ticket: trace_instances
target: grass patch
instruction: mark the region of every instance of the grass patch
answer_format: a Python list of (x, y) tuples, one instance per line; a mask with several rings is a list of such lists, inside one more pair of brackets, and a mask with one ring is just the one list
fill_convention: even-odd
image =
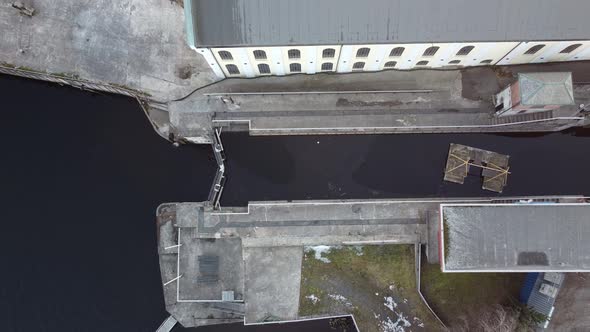
[(497, 305), (508, 305), (512, 299), (518, 298), (519, 291), (526, 274), (510, 273), (441, 273), (439, 264), (422, 264), (422, 291), (428, 302), (443, 321), (452, 327), (460, 316), (477, 316), (477, 309)]
[[(362, 331), (380, 330), (379, 324), (380, 320), (374, 317), (376, 313), (381, 315), (382, 321), (388, 313), (395, 322), (395, 315), (383, 305), (384, 296), (393, 296), (397, 302), (403, 303), (395, 310), (403, 311), (403, 315), (410, 318), (417, 317), (423, 321), (427, 327), (438, 327), (437, 323), (428, 310), (422, 303), (416, 290), (414, 266), (415, 262), (413, 245), (383, 245), (377, 246), (352, 247), (348, 246), (333, 249), (323, 255), (331, 262), (327, 263), (314, 258), (314, 251), (306, 252), (303, 262), (299, 312), (300, 316), (312, 316), (349, 313), (354, 315)], [(347, 305), (334, 301), (334, 294), (343, 295), (347, 300)], [(320, 299), (314, 304), (308, 297), (312, 295)]]

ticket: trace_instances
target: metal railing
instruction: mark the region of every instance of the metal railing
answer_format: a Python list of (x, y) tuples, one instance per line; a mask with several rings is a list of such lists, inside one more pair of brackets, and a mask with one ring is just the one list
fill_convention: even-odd
[(223, 145), (221, 141), (221, 128), (214, 128), (213, 142), (212, 146), (214, 154), (218, 167), (214, 180), (212, 187), (211, 187), (208, 199), (216, 211), (220, 208), (220, 201), (226, 179), (225, 174), (225, 164), (224, 166), (225, 155)]

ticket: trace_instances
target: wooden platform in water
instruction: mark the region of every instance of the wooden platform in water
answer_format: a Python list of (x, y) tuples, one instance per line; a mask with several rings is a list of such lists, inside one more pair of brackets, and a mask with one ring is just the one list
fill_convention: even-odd
[(508, 174), (510, 174), (508, 164), (509, 156), (490, 151), (480, 149), (458, 144), (451, 143), (446, 165), (444, 179), (446, 181), (463, 184), (465, 178), (470, 172), (470, 167), (476, 167), (481, 169), (481, 175), (483, 178), (483, 189), (501, 193), (506, 185)]

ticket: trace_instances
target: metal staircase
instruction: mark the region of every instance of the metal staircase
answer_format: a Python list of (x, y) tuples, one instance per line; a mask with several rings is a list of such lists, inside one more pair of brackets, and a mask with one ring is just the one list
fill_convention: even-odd
[(515, 115), (511, 116), (495, 116), (491, 121), (491, 125), (502, 124), (515, 123), (531, 121), (537, 121), (541, 120), (550, 119), (554, 117), (552, 109), (551, 111), (539, 112), (534, 112), (526, 114)]

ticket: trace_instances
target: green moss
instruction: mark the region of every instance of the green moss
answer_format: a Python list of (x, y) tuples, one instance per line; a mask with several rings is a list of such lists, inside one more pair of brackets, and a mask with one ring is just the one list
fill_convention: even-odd
[(13, 68), (22, 70), (31, 71), (32, 71), (40, 73), (42, 73), (42, 71), (36, 70), (30, 67), (24, 66), (17, 66)]
[(447, 218), (445, 215), (443, 218), (443, 233), (444, 251), (444, 255), (445, 263), (447, 260), (449, 255), (450, 247), (450, 230), (448, 224)]
[(110, 86), (121, 88), (130, 91), (134, 92), (140, 95), (151, 97), (151, 94), (135, 89), (123, 84), (113, 83), (109, 83)]
[(9, 68), (15, 68), (16, 66), (12, 64), (5, 62), (0, 62), (0, 66), (6, 67)]
[(62, 72), (58, 72), (60, 73), (51, 73), (51, 75), (63, 78), (79, 79), (80, 78), (78, 74), (72, 73)]

